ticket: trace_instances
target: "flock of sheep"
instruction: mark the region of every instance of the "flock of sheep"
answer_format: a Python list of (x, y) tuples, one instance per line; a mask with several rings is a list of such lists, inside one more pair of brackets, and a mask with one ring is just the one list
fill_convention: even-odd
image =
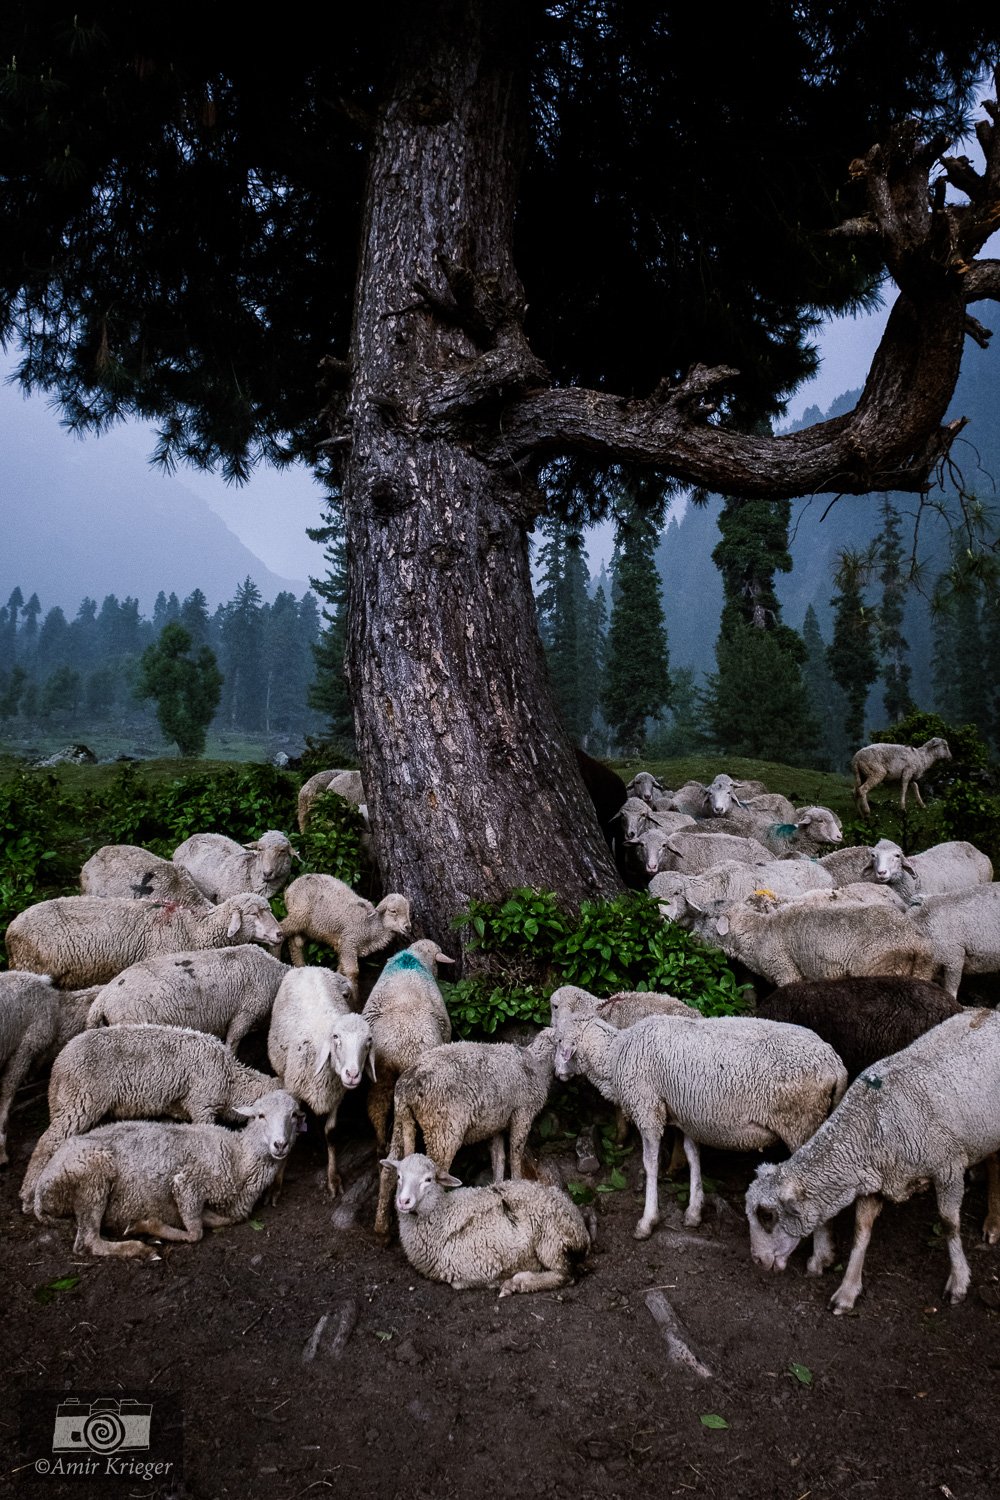
[[(13, 1094), (33, 1066), (52, 1057), (48, 1126), (34, 1148), (21, 1189), (22, 1208), (42, 1221), (75, 1219), (77, 1249), (100, 1255), (155, 1258), (158, 1241), (197, 1242), (205, 1230), (245, 1220), (263, 1195), (277, 1202), (289, 1153), (310, 1112), (324, 1121), (329, 1193), (341, 1191), (334, 1140), (341, 1101), (369, 1075), (368, 1112), (382, 1162), (375, 1232), (387, 1237), (394, 1197), (403, 1251), (417, 1271), (459, 1289), (499, 1284), (500, 1296), (563, 1286), (592, 1244), (592, 1227), (559, 1187), (539, 1180), (527, 1154), (528, 1136), (556, 1077), (585, 1076), (641, 1134), (646, 1200), (634, 1234), (646, 1239), (659, 1221), (658, 1166), (662, 1136), (670, 1128), (691, 1172), (685, 1224), (698, 1225), (704, 1205), (699, 1150), (788, 1149), (788, 1160), (760, 1168), (746, 1195), (752, 1257), (780, 1271), (801, 1239), (813, 1237), (807, 1272), (818, 1275), (834, 1262), (832, 1218), (856, 1202), (855, 1244), (832, 1308), (845, 1313), (858, 1299), (864, 1253), (879, 1209), (933, 1183), (951, 1262), (946, 1294), (957, 1302), (970, 1283), (958, 1225), (966, 1168), (986, 1161), (990, 1187), (985, 1239), (1000, 1240), (1000, 1016), (956, 1002), (962, 974), (1000, 971), (1000, 909), (989, 860), (969, 843), (946, 844), (907, 859), (895, 843), (843, 850), (840, 823), (827, 808), (794, 808), (781, 797), (724, 775), (671, 792), (640, 772), (614, 822), (619, 855), (647, 877), (664, 913), (778, 986), (751, 1017), (708, 1018), (673, 996), (639, 993), (600, 998), (566, 985), (551, 995), (551, 1023), (528, 1044), (455, 1042), (436, 975), (451, 960), (433, 940), (418, 940), (389, 958), (359, 1011), (359, 959), (412, 937), (409, 901), (393, 892), (375, 907), (329, 875), (291, 877), (294, 848), (275, 830), (244, 847), (218, 834), (195, 834), (166, 861), (132, 845), (101, 848), (81, 870), (81, 895), (44, 902), (21, 913), (6, 931), (10, 971), (0, 976), (0, 1164)], [(857, 799), (885, 778), (912, 786), (947, 746), (934, 740), (924, 747), (868, 746), (854, 758)], [(461, 1146), (489, 1141), (493, 1185), (463, 1188), (450, 1169)], [(305, 784), (300, 795), (300, 829), (316, 796), (329, 789), (364, 805), (358, 773), (329, 772)], [(239, 1062), (235, 1050), (250, 1031), (266, 1027), (270, 1075)], [(306, 937), (334, 949), (338, 969), (305, 966)], [(268, 900), (284, 888), (288, 917), (276, 923)]]

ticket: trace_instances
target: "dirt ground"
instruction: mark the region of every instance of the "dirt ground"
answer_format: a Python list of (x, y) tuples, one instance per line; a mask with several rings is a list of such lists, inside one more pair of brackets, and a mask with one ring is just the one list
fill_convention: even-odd
[[(825, 1308), (835, 1278), (806, 1279), (802, 1252), (781, 1277), (759, 1272), (750, 1261), (742, 1198), (755, 1161), (706, 1153), (705, 1170), (717, 1186), (701, 1230), (684, 1230), (677, 1201), (665, 1187), (665, 1222), (645, 1244), (631, 1238), (640, 1210), (641, 1166), (637, 1150), (624, 1162), (627, 1189), (597, 1194), (599, 1245), (579, 1283), (562, 1293), (498, 1299), (491, 1291), (457, 1293), (413, 1274), (397, 1243), (380, 1249), (371, 1233), (374, 1160), (357, 1107), (346, 1121), (355, 1138), (340, 1155), (347, 1191), (338, 1207), (324, 1193), (322, 1141), (314, 1128), (295, 1149), (280, 1205), (195, 1247), (166, 1248), (159, 1264), (75, 1257), (70, 1227), (43, 1227), (21, 1215), (16, 1190), (46, 1114), (41, 1096), (12, 1119), (12, 1167), (0, 1173), (3, 1394), (0, 1400), (0, 1475), (15, 1474), (27, 1493), (191, 1499), (379, 1496), (381, 1500), (457, 1500), (527, 1496), (572, 1500), (653, 1495), (799, 1500), (870, 1496), (994, 1500), (1000, 1495), (1000, 1251), (979, 1244), (986, 1188), (974, 1179), (966, 1196), (963, 1231), (973, 1270), (971, 1295), (958, 1309), (941, 1303), (947, 1263), (929, 1196), (882, 1214), (868, 1259), (866, 1292), (853, 1316), (835, 1319)], [(18, 1397), (40, 1391), (179, 1394), (184, 1430), (184, 1481), (40, 1477), (18, 1442)], [(660, 1289), (685, 1326), (690, 1347), (713, 1373), (706, 1379), (675, 1365), (644, 1298), (650, 1288)], [(327, 1316), (313, 1360), (302, 1358), (322, 1317)], [(467, 1179), (478, 1164), (460, 1156), (455, 1169)], [(844, 1216), (837, 1243), (846, 1250), (851, 1220)], [(574, 1168), (564, 1140), (555, 1160)], [(50, 1283), (71, 1276), (79, 1281), (61, 1292)]]

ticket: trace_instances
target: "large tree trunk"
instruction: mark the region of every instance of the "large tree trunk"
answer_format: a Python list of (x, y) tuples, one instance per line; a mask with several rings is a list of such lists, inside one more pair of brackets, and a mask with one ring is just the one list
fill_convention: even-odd
[(418, 929), (450, 947), (449, 921), (471, 897), (498, 899), (520, 884), (557, 889), (570, 903), (617, 890), (618, 880), (556, 715), (536, 627), (526, 537), (537, 506), (534, 475), (476, 455), (473, 439), (478, 412), (537, 381), (541, 372), (519, 335), (523, 296), (513, 265), (511, 243), (517, 167), (526, 106), (522, 70), (507, 41), (518, 34), (517, 5), (427, 3), (400, 9), (399, 60), (379, 117), (372, 152), (351, 357), (350, 452), (343, 469), (350, 591), (349, 672), (356, 713), (359, 752), (384, 882), (410, 897)]

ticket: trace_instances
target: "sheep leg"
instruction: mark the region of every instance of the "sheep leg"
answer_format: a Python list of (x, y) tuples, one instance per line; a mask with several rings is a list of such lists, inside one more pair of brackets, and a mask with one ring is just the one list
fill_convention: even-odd
[[(509, 1129), (510, 1169), (512, 1180), (522, 1180), (524, 1175), (524, 1155), (532, 1122), (531, 1118), (521, 1114), (515, 1114), (511, 1120)], [(501, 1134), (499, 1138), (501, 1145), (501, 1178), (503, 1165), (502, 1154), (503, 1139)], [(494, 1181), (502, 1180), (494, 1174)]]
[(618, 1106), (616, 1110), (615, 1133), (614, 1138), (616, 1146), (621, 1147), (624, 1143), (627, 1137), (630, 1122), (624, 1111)]
[(7, 1123), (15, 1092), (20, 1086), (28, 1072), (34, 1057), (34, 1044), (25, 1038), (8, 1062), (0, 1087), (0, 1165), (8, 1164), (7, 1141)]
[(370, 1122), (375, 1132), (377, 1149), (380, 1155), (385, 1153), (387, 1138), (387, 1123), (393, 1100), (396, 1076), (389, 1071), (381, 1071), (378, 1080), (369, 1089), (367, 1104), (367, 1110)]
[(915, 779), (909, 783), (916, 797), (918, 805), (922, 808), (926, 806), (922, 798), (918, 781)]
[(277, 1205), (283, 1185), (283, 1181), (288, 1158), (286, 1157), (280, 1163), (276, 1174), (272, 1182), (269, 1197), (269, 1201), (272, 1206)]
[(359, 977), (359, 958), (355, 944), (344, 940), (338, 954), (337, 972), (349, 979), (357, 994)]
[[(389, 1206), (393, 1193), (396, 1175), (392, 1168), (380, 1167), (379, 1192), (374, 1229), (377, 1238), (384, 1242), (389, 1238)], [(402, 1145), (403, 1128), (401, 1122), (397, 1120), (394, 1127), (392, 1140), (389, 1147), (388, 1156), (391, 1160), (403, 1160)]]
[(301, 933), (293, 933), (287, 935), (290, 962), (293, 966), (300, 967), (305, 966), (305, 935)]
[(867, 793), (882, 783), (884, 776), (877, 774), (871, 774), (855, 788), (855, 799), (865, 816), (871, 816)]
[(634, 1237), (638, 1239), (648, 1239), (659, 1221), (657, 1176), (660, 1146), (664, 1124), (662, 1110), (649, 1117), (635, 1120), (642, 1139), (642, 1152), (645, 1177), (645, 1193), (644, 1212), (634, 1231)]
[(234, 1017), (229, 1026), (225, 1039), (225, 1045), (235, 1054), (240, 1043), (251, 1029), (251, 1018), (241, 1013)]
[(862, 1290), (862, 1268), (874, 1225), (883, 1205), (881, 1198), (874, 1195), (865, 1195), (858, 1198), (856, 1203), (854, 1240), (845, 1274), (841, 1284), (833, 1295), (829, 1304), (835, 1315), (841, 1315), (852, 1310)]
[(175, 1174), (171, 1181), (171, 1193), (183, 1226), (179, 1229), (154, 1216), (137, 1220), (128, 1226), (126, 1233), (146, 1234), (166, 1241), (184, 1243), (196, 1243), (203, 1238), (203, 1221), (204, 1193), (190, 1183), (185, 1173), (181, 1171)]
[(806, 1275), (819, 1277), (829, 1267), (835, 1263), (836, 1253), (831, 1226), (828, 1222), (818, 1226), (813, 1233), (813, 1252), (807, 1263)]
[(988, 1191), (987, 1215), (983, 1225), (983, 1239), (990, 1245), (996, 1244), (1000, 1238), (1000, 1154), (992, 1153), (986, 1160)]
[(960, 1170), (953, 1176), (935, 1179), (935, 1188), (939, 1215), (945, 1230), (950, 1263), (950, 1273), (944, 1288), (945, 1294), (954, 1305), (965, 1298), (971, 1278), (971, 1271), (962, 1246), (960, 1230), (960, 1213), (964, 1192), (964, 1173)]
[(110, 1157), (100, 1158), (92, 1155), (85, 1168), (86, 1175), (72, 1185), (76, 1188), (73, 1205), (77, 1226), (74, 1248), (76, 1252), (87, 1251), (96, 1257), (142, 1258), (149, 1259), (158, 1258), (156, 1248), (134, 1239), (116, 1241), (103, 1239), (100, 1231), (115, 1175), (115, 1169)]
[[(504, 1178), (506, 1162), (504, 1135), (500, 1133), (491, 1137), (490, 1146), (492, 1175), (494, 1183), (501, 1182)], [(522, 1177), (521, 1164), (521, 1156), (515, 1154), (512, 1141), (511, 1150), (511, 1173), (512, 1179)]]
[(550, 1270), (546, 1271), (519, 1271), (501, 1283), (499, 1295), (501, 1298), (518, 1293), (530, 1293), (556, 1289), (566, 1284), (570, 1278), (565, 1271)]
[(334, 1141), (334, 1132), (336, 1124), (339, 1104), (329, 1112), (325, 1124), (325, 1134), (327, 1149), (327, 1187), (332, 1198), (342, 1191), (342, 1180), (336, 1168), (336, 1151)]
[(690, 1175), (689, 1188), (689, 1200), (683, 1221), (686, 1227), (696, 1227), (701, 1224), (704, 1202), (704, 1193), (702, 1179), (699, 1148), (697, 1143), (685, 1134), (683, 1138), (683, 1152), (688, 1162)]
[(675, 1128), (671, 1128), (671, 1156), (665, 1172), (672, 1178), (684, 1163), (686, 1159), (683, 1133)]

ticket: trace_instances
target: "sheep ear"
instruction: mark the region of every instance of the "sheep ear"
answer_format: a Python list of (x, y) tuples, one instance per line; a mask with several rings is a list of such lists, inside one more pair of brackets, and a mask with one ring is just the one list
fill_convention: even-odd
[(451, 965), (456, 963), (456, 960), (450, 957), (439, 950), (435, 957), (437, 963), (442, 963)]
[(232, 913), (227, 929), (227, 937), (231, 938), (237, 935), (240, 930), (242, 922), (242, 912), (237, 910)]
[(435, 1174), (437, 1182), (444, 1186), (454, 1188), (463, 1186), (461, 1180), (439, 1168)]
[(300, 854), (293, 846), (289, 845), (290, 852), (293, 858), (301, 862), (302, 858)]
[(919, 880), (919, 872), (908, 858), (904, 858), (902, 862), (902, 869), (911, 875), (915, 880)]
[(796, 1179), (792, 1178), (782, 1183), (777, 1190), (777, 1200), (783, 1204), (792, 1204), (804, 1197), (804, 1185)]
[(317, 1076), (322, 1073), (332, 1058), (332, 1049), (329, 1037), (323, 1039), (319, 1047), (317, 1055), (317, 1061), (314, 1070), (314, 1075)]
[(254, 1105), (246, 1106), (234, 1106), (233, 1113), (240, 1116), (248, 1118), (252, 1118), (257, 1111)]
[(374, 1047), (371, 1047), (368, 1052), (366, 1064), (370, 1077), (373, 1082), (377, 1081), (376, 1075)]
[(807, 814), (797, 821), (795, 825), (798, 828), (803, 829), (809, 826), (813, 820), (812, 814)]
[(244, 844), (243, 848), (250, 852), (256, 852), (261, 848), (259, 840), (255, 840)]
[(725, 936), (730, 929), (729, 919), (727, 915), (724, 913), (716, 919), (715, 926), (717, 931), (720, 936)]
[(398, 1172), (399, 1163), (397, 1160), (390, 1158), (381, 1159), (379, 1165), (383, 1168), (390, 1168), (393, 1170)]

